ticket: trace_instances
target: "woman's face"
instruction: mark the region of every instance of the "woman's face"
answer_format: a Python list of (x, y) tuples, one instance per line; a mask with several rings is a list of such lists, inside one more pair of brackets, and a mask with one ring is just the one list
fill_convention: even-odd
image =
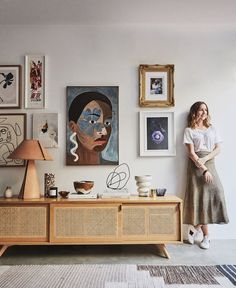
[(75, 131), (79, 140), (84, 147), (89, 150), (93, 150), (98, 152), (104, 150), (108, 142), (111, 133), (111, 129), (112, 113), (110, 106), (106, 103), (98, 100), (94, 100), (89, 103), (85, 106), (83, 111), (78, 119)]
[(201, 104), (198, 110), (197, 109), (196, 118), (197, 122), (199, 120), (205, 120), (207, 118), (208, 114), (208, 110), (206, 105), (205, 104)]

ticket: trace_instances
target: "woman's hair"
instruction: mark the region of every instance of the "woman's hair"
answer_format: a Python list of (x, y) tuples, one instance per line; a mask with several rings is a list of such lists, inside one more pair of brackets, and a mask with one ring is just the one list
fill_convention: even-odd
[(196, 124), (196, 116), (197, 112), (202, 104), (204, 104), (206, 106), (207, 110), (207, 117), (203, 122), (204, 126), (209, 127), (211, 125), (210, 122), (210, 118), (209, 111), (208, 107), (206, 103), (202, 101), (197, 101), (199, 102), (195, 102), (191, 107), (187, 118), (187, 126), (193, 128), (195, 128)]
[(98, 100), (108, 104), (112, 111), (112, 105), (108, 97), (103, 94), (99, 92), (83, 92), (74, 98), (74, 99), (70, 105), (68, 113), (69, 121), (72, 121), (77, 122), (84, 108), (89, 102)]

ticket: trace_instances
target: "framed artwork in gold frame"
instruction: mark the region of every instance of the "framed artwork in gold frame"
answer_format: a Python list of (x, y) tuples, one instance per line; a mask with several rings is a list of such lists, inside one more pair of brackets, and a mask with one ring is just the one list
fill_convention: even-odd
[(141, 64), (139, 67), (140, 90), (139, 105), (142, 107), (167, 107), (174, 106), (174, 64), (162, 65), (157, 64), (153, 65)]

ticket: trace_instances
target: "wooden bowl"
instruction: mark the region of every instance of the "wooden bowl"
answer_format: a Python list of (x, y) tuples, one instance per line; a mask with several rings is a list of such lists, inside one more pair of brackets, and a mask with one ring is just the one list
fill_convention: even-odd
[(94, 181), (75, 181), (73, 182), (75, 190), (78, 194), (86, 194), (90, 193), (94, 185)]
[(66, 197), (67, 199), (70, 192), (68, 191), (60, 191), (58, 192), (61, 197), (65, 199)]

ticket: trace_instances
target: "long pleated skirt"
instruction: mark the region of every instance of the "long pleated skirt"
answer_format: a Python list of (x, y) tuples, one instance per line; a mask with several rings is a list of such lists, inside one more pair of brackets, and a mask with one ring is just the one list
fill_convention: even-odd
[[(189, 159), (187, 171), (187, 184), (185, 197), (184, 201), (183, 220), (184, 224), (190, 224), (194, 225), (203, 224), (221, 224), (228, 223), (229, 221), (225, 202), (224, 191), (215, 167), (214, 158), (206, 162), (205, 165), (212, 175), (213, 177), (213, 183), (209, 184), (205, 182), (202, 174), (202, 170), (198, 169), (195, 165), (192, 160)], [(205, 156), (209, 153), (205, 152), (198, 152), (199, 159), (200, 158)]]

